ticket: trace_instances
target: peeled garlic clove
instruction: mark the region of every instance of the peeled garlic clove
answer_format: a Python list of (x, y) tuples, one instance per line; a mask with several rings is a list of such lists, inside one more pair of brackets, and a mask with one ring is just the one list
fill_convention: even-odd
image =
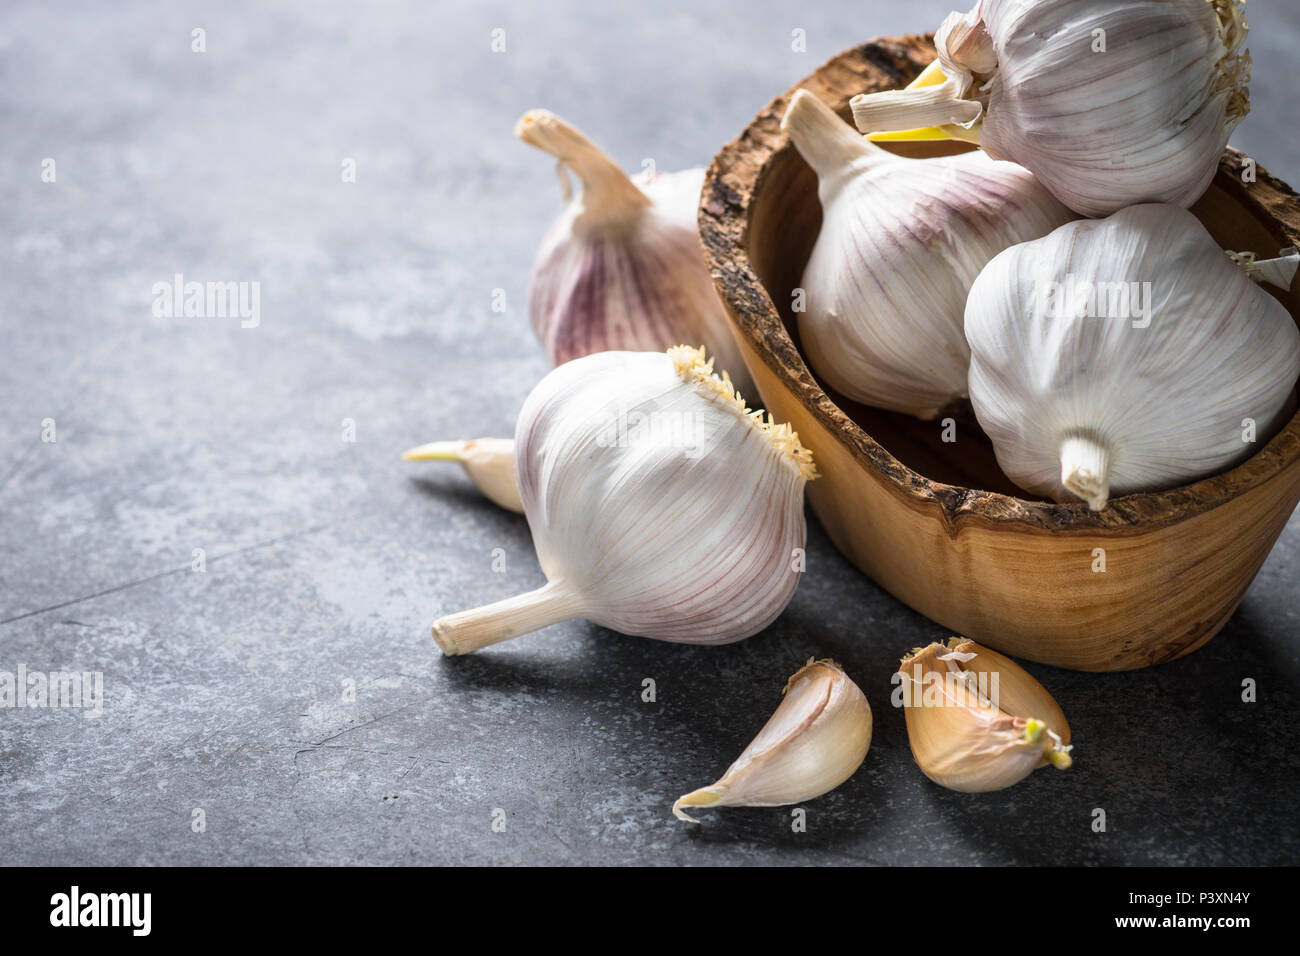
[(817, 474), (811, 456), (788, 425), (778, 425), (749, 410), (724, 376), (716, 376), (701, 350), (680, 345), (665, 353), (603, 352), (569, 362), (548, 374), (526, 400), (516, 428), (516, 464), (521, 498), (547, 585), (535, 591), (441, 619), (433, 625), (434, 638), (447, 655), (462, 654), (571, 618), (583, 617), (622, 633), (678, 642), (716, 644), (739, 640), (765, 628), (790, 601), (798, 582), (806, 531), (803, 510), (803, 485)]
[(1071, 766), (1068, 726), (1058, 705), (1037, 682), (1009, 659), (960, 638), (947, 647), (936, 642), (904, 658), (899, 669), (902, 699), (913, 757), (924, 774), (939, 785), (961, 792), (985, 792), (1009, 787), (1048, 763), (1062, 770)]
[(951, 401), (966, 396), (969, 351), (962, 328), (963, 307), (971, 284), (985, 263), (1008, 245), (1044, 235), (1072, 215), (1018, 165), (994, 161), (979, 152), (924, 160), (903, 159), (865, 140), (813, 95), (802, 89), (794, 95), (781, 125), (818, 177), (823, 223), (802, 279), (806, 310), (797, 314), (799, 335), (811, 368), (837, 392), (862, 403), (931, 419)]
[(747, 373), (703, 257), (698, 235), (697, 212), (704, 175), (702, 168), (630, 178), (612, 159), (576, 128), (546, 110), (532, 110), (519, 120), (514, 133), (526, 142), (550, 154), (577, 175), (583, 188), (547, 233), (537, 255), (530, 283), (529, 304), (533, 327), (551, 359), (557, 365), (591, 353), (606, 350), (663, 350), (684, 341), (701, 341), (737, 383), (748, 385)]
[(939, 86), (858, 96), (852, 102), (855, 123), (864, 132), (936, 126), (955, 138), (978, 142), (991, 156), (1014, 161), (1030, 169), (1059, 200), (1084, 215), (1103, 216), (1135, 203), (1154, 201), (1190, 206), (1207, 188), (1232, 131), (1248, 111), (1249, 52), (1241, 49), (1247, 29), (1242, 0), (1183, 0), (1154, 3), (1143, 0), (1083, 4), (1075, 0), (982, 0), (970, 13), (949, 15), (936, 33), (935, 42), (945, 82)]
[(681, 797), (673, 804), (673, 815), (682, 820), (698, 824), (682, 807), (777, 806), (799, 803), (823, 795), (847, 780), (861, 765), (869, 749), (873, 725), (871, 709), (863, 692), (833, 660), (811, 660), (788, 680), (781, 704), (750, 744), (717, 782)]
[(1169, 488), (1222, 471), (1253, 454), (1282, 421), (1300, 369), (1300, 331), (1285, 308), (1246, 277), (1192, 214), (1173, 205), (1147, 204), (1128, 208), (1104, 220), (1072, 222), (1043, 238), (1010, 248), (992, 260), (974, 283), (966, 306), (966, 333), (971, 349), (970, 397), (980, 425), (992, 441), (1001, 469), (1021, 488), (1061, 501), (1085, 500), (1092, 510), (1102, 510), (1112, 496)]
[(474, 483), (485, 496), (499, 506), (518, 513), (523, 513), (515, 476), (514, 455), (514, 442), (510, 439), (485, 438), (473, 440), (433, 442), (410, 449), (402, 454), (403, 459), (411, 461), (458, 461)]

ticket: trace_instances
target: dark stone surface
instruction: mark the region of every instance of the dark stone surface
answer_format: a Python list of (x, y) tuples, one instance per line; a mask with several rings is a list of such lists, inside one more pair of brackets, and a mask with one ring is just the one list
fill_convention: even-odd
[[(888, 705), (889, 677), (901, 652), (947, 634), (883, 593), (843, 561), (813, 522), (807, 576), (786, 615), (767, 632), (739, 645), (705, 650), (635, 640), (574, 621), (461, 660), (441, 660), (427, 631), (434, 616), (540, 584), (524, 520), (481, 501), (457, 469), (403, 464), (400, 450), (428, 439), (509, 433), (521, 399), (547, 367), (526, 323), (525, 282), (535, 244), (560, 205), (550, 161), (509, 134), (524, 109), (545, 104), (588, 130), (629, 168), (651, 156), (663, 170), (703, 163), (771, 97), (841, 48), (872, 35), (932, 29), (950, 4), (726, 2), (708, 6), (671, 0), (651, 5), (397, 3), (326, 11), (324, 5), (8, 3), (0, 21), (0, 189), (6, 215), (0, 391), (0, 669), (103, 671), (107, 704), (98, 719), (67, 710), (0, 710), (0, 860), (18, 863), (1296, 863), (1300, 852), (1293, 798), (1300, 781), (1296, 586), (1300, 525), (1294, 518), (1236, 615), (1217, 639), (1188, 659), (1147, 671), (1099, 677), (1030, 666), (1060, 700), (1075, 729), (1077, 767), (1066, 775), (1045, 769), (1007, 792), (968, 797), (932, 786), (912, 765), (901, 715)], [(693, 828), (668, 815), (674, 797), (717, 777), (768, 716), (788, 674), (812, 654), (840, 659), (873, 701), (877, 729), (867, 763), (847, 785), (807, 806), (808, 832), (792, 833), (789, 809), (717, 811)], [(1252, 4), (1256, 110), (1235, 141), (1283, 179), (1300, 180), (1300, 144), (1285, 76), (1300, 35), (1295, 7)], [(262, 323), (153, 317), (151, 287), (178, 272), (198, 281), (260, 281)], [(507, 53), (488, 52), (494, 27), (507, 29)], [(191, 28), (207, 29), (207, 53), (191, 53)], [(1240, 702), (1244, 677), (1258, 681), (1259, 702)], [(658, 703), (640, 701), (642, 678), (657, 680)], [(357, 183), (340, 182), (343, 158), (357, 159)], [(57, 182), (40, 182), (42, 158), (57, 160)], [(807, 30), (807, 53), (789, 49), (795, 27)], [(1108, 833), (1091, 831), (1094, 807), (1107, 811)], [(490, 311), (493, 289), (506, 290), (508, 312)], [(39, 440), (44, 418), (56, 419), (57, 442)], [(489, 571), (494, 547), (505, 551), (507, 573)], [(491, 831), (492, 809), (507, 811), (507, 832)], [(206, 572), (190, 571), (193, 548), (207, 552)], [(340, 440), (345, 418), (356, 421), (356, 443)]]

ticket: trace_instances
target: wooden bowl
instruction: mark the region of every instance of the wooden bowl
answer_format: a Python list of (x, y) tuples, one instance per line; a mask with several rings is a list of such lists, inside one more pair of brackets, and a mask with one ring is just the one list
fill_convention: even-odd
[[(969, 413), (958, 413), (957, 442), (943, 443), (938, 424), (855, 404), (817, 381), (800, 355), (791, 302), (821, 223), (816, 178), (778, 126), (796, 89), (804, 87), (847, 117), (849, 99), (855, 94), (905, 86), (935, 55), (929, 36), (871, 41), (838, 56), (767, 106), (713, 161), (703, 188), (699, 222), (707, 262), (733, 321), (733, 330), (763, 403), (781, 421), (790, 422), (813, 452), (823, 476), (807, 487), (812, 506), (837, 547), (878, 584), (945, 628), (1009, 654), (1061, 667), (1098, 671), (1131, 669), (1171, 660), (1198, 648), (1223, 627), (1250, 585), (1300, 498), (1300, 414), (1294, 417), (1252, 457), (1230, 471), (1170, 491), (1117, 497), (1102, 512), (1036, 499), (1014, 486), (998, 468), (990, 443)], [(1207, 194), (1192, 210), (1224, 247), (1267, 255), (1300, 242), (1300, 201), (1290, 188), (1257, 167), (1257, 182), (1242, 184), (1244, 156), (1229, 149)], [(961, 151), (959, 143), (898, 144), (895, 151), (914, 157)], [(1297, 296), (1270, 289), (1294, 316), (1300, 313)]]

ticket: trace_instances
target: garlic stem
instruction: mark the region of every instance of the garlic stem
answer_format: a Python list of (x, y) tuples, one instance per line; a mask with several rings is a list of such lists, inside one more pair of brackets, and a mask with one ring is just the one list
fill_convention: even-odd
[[(828, 106), (807, 90), (801, 88), (794, 95), (781, 122), (781, 129), (787, 132), (802, 156), (817, 174), (822, 185), (846, 174), (855, 174), (863, 168), (863, 159), (869, 164), (872, 159), (889, 160), (890, 154), (866, 140), (857, 133)], [(849, 163), (857, 163), (850, 170)]]
[(632, 221), (652, 202), (613, 160), (581, 131), (546, 109), (534, 109), (524, 114), (514, 128), (515, 135), (530, 145), (550, 154), (573, 170), (583, 184), (582, 211), (574, 221), (574, 228), (584, 231), (599, 231)]
[(1061, 483), (1067, 491), (1085, 500), (1093, 512), (1105, 509), (1109, 495), (1109, 449), (1094, 438), (1084, 435), (1075, 435), (1065, 439), (1061, 447)]
[(556, 580), (530, 592), (514, 596), (480, 607), (440, 618), (432, 626), (433, 637), (446, 656), (465, 654), (583, 614), (582, 602), (562, 581)]

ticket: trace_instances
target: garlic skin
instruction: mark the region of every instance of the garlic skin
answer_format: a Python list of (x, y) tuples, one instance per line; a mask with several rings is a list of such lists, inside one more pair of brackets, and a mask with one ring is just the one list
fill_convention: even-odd
[(781, 704), (752, 741), (717, 782), (684, 795), (673, 804), (672, 811), (677, 818), (692, 823), (701, 822), (684, 811), (682, 807), (767, 807), (793, 804), (821, 796), (847, 780), (864, 761), (870, 745), (873, 726), (872, 712), (864, 693), (834, 661), (811, 659), (787, 681)]
[(514, 442), (510, 439), (483, 438), (470, 440), (433, 442), (410, 449), (403, 453), (403, 459), (410, 461), (458, 461), (484, 496), (502, 508), (518, 513), (524, 513), (518, 490), (514, 466)]
[(529, 306), (533, 327), (552, 362), (556, 365), (603, 350), (663, 350), (685, 341), (701, 341), (740, 386), (749, 386), (747, 373), (722, 304), (704, 262), (698, 234), (697, 212), (704, 176), (703, 168), (631, 178), (613, 160), (578, 130), (547, 110), (532, 110), (519, 119), (515, 132), (522, 140), (556, 157), (566, 200), (570, 199), (565, 168), (575, 171), (583, 188), (549, 229), (536, 256), (529, 285)]
[(1190, 207), (1206, 190), (1232, 132), (1248, 111), (1249, 53), (1241, 49), (1247, 28), (1241, 0), (980, 0), (968, 14), (952, 13), (937, 30), (935, 42), (946, 83), (921, 90), (889, 91), (853, 99), (856, 126), (866, 132), (937, 126), (952, 137), (978, 143), (993, 157), (1012, 160), (1030, 169), (1057, 198), (1081, 214), (1101, 217), (1138, 202), (1161, 202)]
[[(1300, 370), (1300, 333), (1286, 309), (1249, 279), (1190, 213), (1169, 204), (1132, 206), (1106, 219), (1069, 223), (1044, 238), (1013, 247), (992, 260), (973, 285), (966, 309), (966, 333), (971, 347), (970, 398), (980, 424), (991, 440), (1001, 469), (1020, 487), (1063, 503), (1082, 498), (1096, 512), (1113, 496), (1170, 488), (1222, 471), (1252, 455), (1281, 423)], [(1254, 441), (1246, 441), (1247, 418), (1254, 422)]]
[(824, 221), (802, 278), (806, 310), (797, 314), (802, 347), (812, 369), (835, 390), (855, 401), (928, 419), (966, 393), (969, 351), (962, 327), (963, 308), (971, 284), (987, 261), (1011, 244), (1042, 236), (1073, 216), (1023, 169), (1013, 164), (993, 161), (979, 152), (925, 160), (905, 159), (866, 141), (806, 89), (794, 95), (782, 123), (798, 151), (817, 174)]
[(1064, 771), (1072, 764), (1069, 726), (1058, 704), (1036, 680), (1008, 658), (965, 639), (953, 638), (946, 647), (936, 642), (905, 657), (899, 666), (900, 686), (894, 697), (901, 696), (913, 756), (923, 773), (934, 782), (954, 791), (975, 793), (1002, 789), (1017, 783), (1038, 768), (1049, 764)]
[(547, 375), (526, 399), (516, 427), (515, 452), (520, 495), (547, 584), (532, 592), (438, 620), (432, 635), (446, 655), (462, 654), (570, 618), (584, 618), (625, 634), (686, 643), (717, 644), (740, 640), (766, 628), (787, 605), (797, 586), (806, 532), (803, 508), (803, 485), (817, 474), (811, 456), (791, 429), (750, 412), (725, 377), (715, 375), (702, 350), (679, 345), (666, 353), (601, 352), (564, 364)]

